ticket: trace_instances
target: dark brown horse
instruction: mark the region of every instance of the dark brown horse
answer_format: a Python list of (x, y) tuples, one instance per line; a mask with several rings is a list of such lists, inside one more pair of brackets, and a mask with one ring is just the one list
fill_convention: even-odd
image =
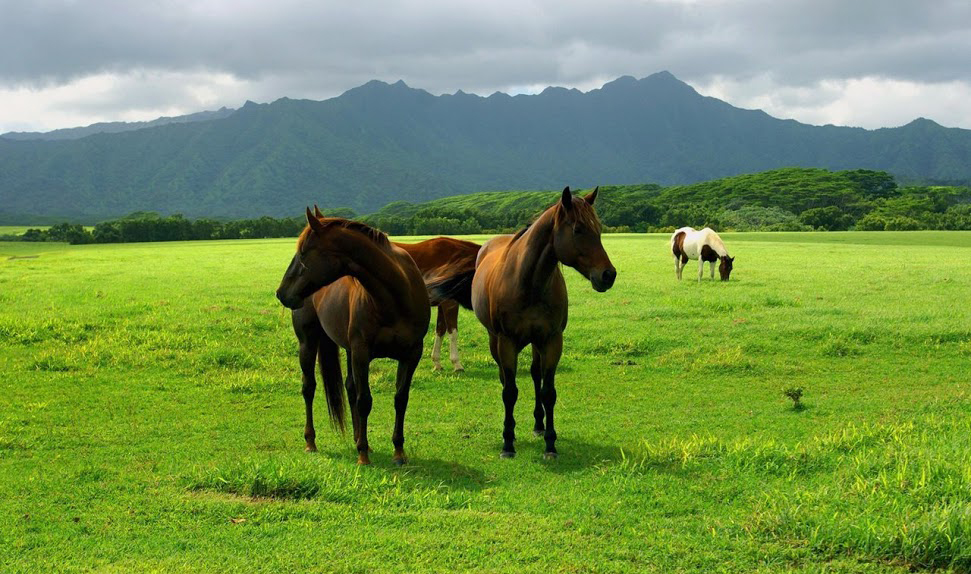
[[(567, 325), (568, 303), (566, 284), (559, 268), (560, 263), (574, 268), (590, 281), (595, 290), (602, 292), (612, 287), (617, 273), (600, 241), (601, 225), (593, 208), (599, 189), (582, 198), (574, 198), (567, 186), (558, 202), (543, 213), (529, 226), (515, 235), (499, 236), (484, 244), (479, 254), (471, 286), (470, 302), (477, 317), (489, 332), (491, 354), (499, 366), (505, 412), (502, 457), (515, 456), (514, 407), (518, 397), (516, 378), (518, 355), (525, 346), (532, 345), (531, 374), (535, 389), (534, 434), (544, 436), (546, 444), (545, 457), (552, 458), (557, 455), (555, 444), (554, 407), (556, 400), (554, 377), (563, 346), (563, 332)], [(431, 291), (461, 299), (457, 287), (464, 278), (459, 274), (430, 286)]]
[(427, 332), (430, 315), (428, 296), (420, 271), (407, 253), (391, 244), (386, 235), (360, 223), (337, 218), (318, 218), (307, 208), (308, 225), (297, 240), (297, 250), (276, 293), (279, 301), (292, 310), (293, 327), (299, 343), (306, 416), (305, 437), (307, 451), (316, 451), (312, 406), (316, 389), (315, 358), (320, 363), (328, 409), (332, 421), (342, 432), (344, 428), (344, 411), (338, 345), (346, 350), (348, 372), (345, 385), (350, 408), (359, 464), (370, 464), (367, 426), (372, 400), (368, 377), (370, 361), (375, 358), (388, 357), (398, 361), (394, 402), (396, 414), (392, 438), (395, 464), (404, 464), (403, 429), (412, 378), (421, 357), (423, 339)]
[[(426, 280), (432, 280), (438, 277), (442, 270), (448, 269), (452, 272), (474, 270), (476, 257), (481, 246), (472, 242), (446, 237), (439, 237), (412, 244), (394, 242), (395, 245), (403, 249), (411, 255)], [(457, 325), (459, 304), (454, 300), (449, 299), (441, 301), (432, 301), (431, 304), (438, 307), (436, 332), (431, 356), (435, 371), (442, 370), (440, 355), (443, 336), (448, 332), (450, 339), (450, 348), (449, 357), (455, 372), (463, 371), (464, 369), (460, 361), (457, 342)]]

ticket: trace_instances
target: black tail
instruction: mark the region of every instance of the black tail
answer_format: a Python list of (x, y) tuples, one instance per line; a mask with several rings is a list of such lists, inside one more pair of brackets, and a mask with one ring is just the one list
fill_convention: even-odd
[(340, 370), (340, 358), (337, 345), (328, 339), (326, 335), (322, 333), (318, 349), (317, 357), (322, 377), (327, 407), (331, 422), (340, 433), (345, 433), (345, 389)]
[(446, 300), (454, 300), (467, 309), (472, 309), (471, 293), (472, 281), (475, 272), (474, 268), (450, 275), (437, 277), (426, 281), (426, 286), (431, 304), (436, 305)]

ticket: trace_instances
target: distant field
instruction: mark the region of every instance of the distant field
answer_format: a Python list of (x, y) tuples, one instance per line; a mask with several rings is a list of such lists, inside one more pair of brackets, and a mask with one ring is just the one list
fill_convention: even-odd
[(29, 229), (34, 228), (43, 230), (48, 228), (51, 226), (4, 226), (0, 225), (0, 236), (21, 235)]
[[(433, 374), (427, 353), (416, 375), (405, 432), (410, 464), (399, 470), (390, 463), (394, 363), (381, 360), (372, 365), (372, 467), (357, 468), (351, 440), (328, 431), (318, 394), (318, 454), (303, 453), (303, 402), (289, 315), (272, 296), (293, 251), (292, 239), (80, 246), (0, 242), (0, 571), (358, 571), (903, 572), (935, 568), (971, 570), (971, 305), (971, 232), (724, 234), (737, 261), (731, 283), (676, 281), (665, 235), (611, 235), (603, 240), (620, 274), (613, 290), (599, 295), (574, 271), (566, 269), (572, 312), (557, 382), (558, 461), (543, 460), (543, 441), (531, 436), (532, 389), (526, 352), (520, 360), (517, 458), (500, 460), (501, 389), (484, 332), (470, 312), (461, 312), (459, 335), (465, 374)], [(795, 411), (782, 389), (801, 386), (805, 408)]]

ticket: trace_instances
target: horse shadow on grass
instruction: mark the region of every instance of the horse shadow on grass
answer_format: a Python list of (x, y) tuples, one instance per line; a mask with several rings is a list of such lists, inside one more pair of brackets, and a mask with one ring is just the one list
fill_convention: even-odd
[[(398, 467), (393, 463), (391, 452), (373, 451), (370, 456), (372, 464), (365, 467), (368, 472), (389, 475), (397, 475), (413, 480), (421, 485), (435, 487), (445, 487), (451, 490), (460, 490), (468, 492), (476, 492), (482, 490), (486, 483), (486, 476), (483, 471), (457, 462), (421, 456), (409, 456), (406, 464)], [(342, 464), (352, 465), (357, 454), (355, 449), (340, 450), (322, 451), (313, 456), (324, 456)]]
[[(569, 474), (586, 472), (595, 467), (615, 464), (622, 460), (622, 445), (607, 445), (566, 437), (559, 437), (555, 443), (559, 454), (556, 459), (548, 459), (544, 457), (545, 443), (542, 437), (534, 437), (530, 431), (530, 435), (516, 441), (517, 454), (515, 460), (533, 460), (541, 464), (550, 472), (557, 474)], [(496, 449), (497, 454), (501, 446), (501, 442), (496, 442)]]

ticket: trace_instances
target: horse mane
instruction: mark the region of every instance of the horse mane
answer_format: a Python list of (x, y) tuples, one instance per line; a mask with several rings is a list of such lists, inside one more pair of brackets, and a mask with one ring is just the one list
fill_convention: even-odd
[[(574, 211), (577, 221), (589, 227), (596, 232), (600, 233), (602, 229), (602, 225), (593, 207), (582, 198), (573, 196), (573, 205)], [(555, 221), (564, 216), (562, 213), (562, 202), (558, 200), (556, 203), (538, 214), (524, 227), (515, 233), (510, 243), (517, 241), (522, 235), (526, 233), (537, 220), (552, 209), (554, 220)]]
[[(360, 233), (379, 246), (386, 248), (390, 247), (390, 242), (386, 234), (361, 222), (340, 218), (319, 218), (325, 228), (332, 227), (338, 227)], [(300, 251), (304, 243), (311, 232), (311, 228), (308, 224), (301, 233), (297, 242), (297, 250)]]

